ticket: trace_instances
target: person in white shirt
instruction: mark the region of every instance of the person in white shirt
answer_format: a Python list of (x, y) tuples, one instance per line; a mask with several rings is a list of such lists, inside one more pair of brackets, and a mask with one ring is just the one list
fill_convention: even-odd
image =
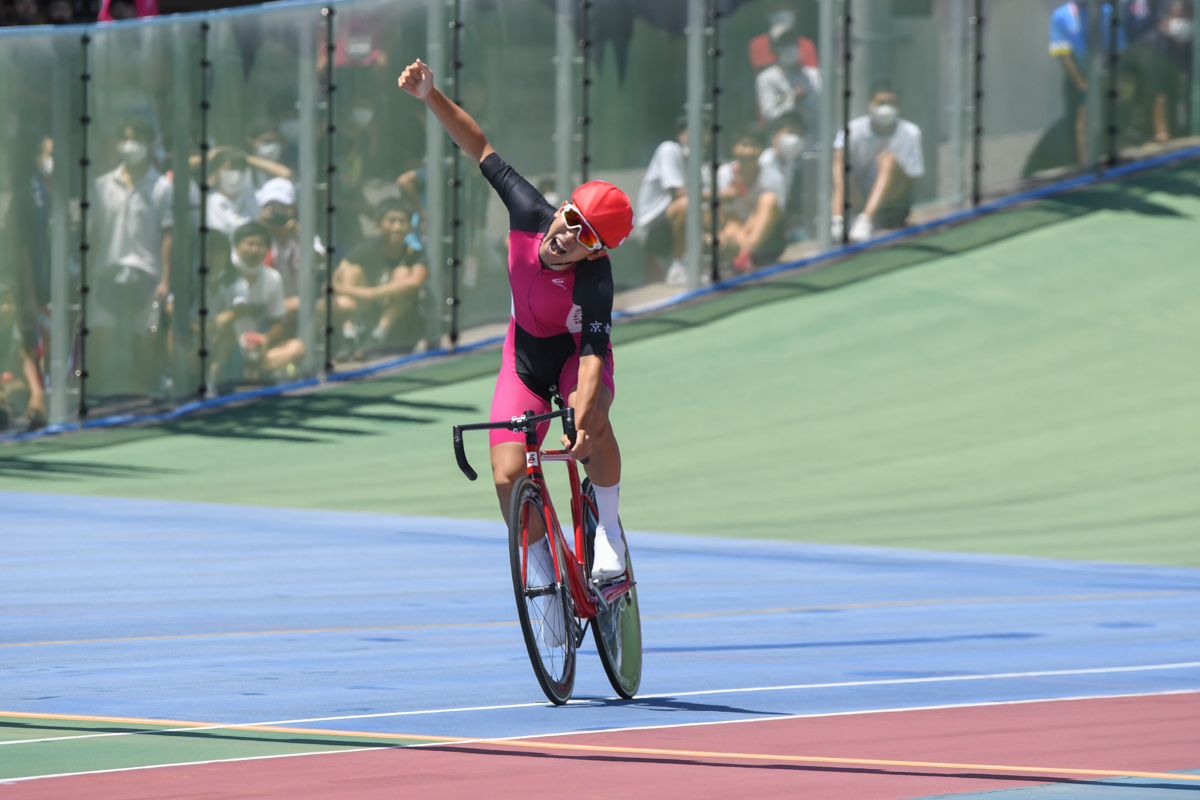
[(720, 243), (723, 259), (730, 259), (735, 270), (745, 272), (774, 263), (784, 248), (782, 205), (786, 190), (784, 178), (774, 166), (759, 162), (766, 146), (763, 135), (756, 127), (747, 126), (734, 141), (733, 152), (734, 160), (719, 167), (717, 175), (717, 188), (721, 202), (721, 222)]
[[(684, 262), (686, 212), (688, 201), (686, 187), (686, 162), (688, 155), (688, 122), (686, 116), (681, 116), (676, 123), (676, 138), (661, 143), (656, 149), (639, 190), (633, 236), (643, 244), (651, 260), (650, 278), (655, 281), (665, 275), (667, 283), (674, 285), (685, 283), (687, 278)], [(662, 268), (663, 263), (669, 264), (666, 270)]]
[(905, 224), (911, 208), (913, 184), (925, 173), (921, 132), (916, 124), (899, 118), (896, 92), (889, 89), (878, 89), (873, 93), (867, 115), (852, 120), (849, 126), (850, 140), (849, 145), (850, 185), (846, 186), (843, 179), (843, 166), (846, 150), (843, 131), (838, 133), (834, 143), (832, 231), (834, 240), (841, 240), (844, 227), (844, 199), (849, 191), (851, 211), (858, 211), (848, 237), (853, 241), (864, 241), (871, 237), (875, 229), (899, 228)]
[(91, 379), (88, 388), (97, 395), (146, 394), (155, 389), (158, 360), (155, 356), (155, 335), (161, 330), (155, 313), (163, 308), (169, 293), (173, 187), (171, 182), (149, 160), (155, 136), (153, 124), (145, 117), (135, 116), (126, 121), (116, 145), (121, 164), (96, 179), (91, 223), (94, 259), (90, 279), (88, 355)]
[(214, 321), (212, 356), (208, 378), (211, 395), (218, 386), (245, 381), (255, 383), (293, 376), (297, 366), (306, 352), (301, 339), (286, 337), (285, 323), (287, 314), (283, 280), (277, 271), (262, 264), (271, 246), (271, 232), (261, 223), (252, 220), (234, 231), (231, 263), (240, 274), (229, 290), (228, 306), (216, 314)]
[(209, 193), (207, 203), (207, 227), (232, 236), (235, 230), (248, 222), (258, 219), (261, 210), (255, 195), (252, 175), (245, 154), (234, 148), (223, 147), (214, 149), (210, 164), (209, 184), (212, 188)]
[(802, 118), (799, 113), (795, 112), (781, 117), (769, 126), (770, 134), (770, 146), (765, 149), (759, 159), (760, 165), (777, 170), (783, 178), (784, 186), (780, 201), (780, 207), (785, 219), (785, 229), (788, 240), (801, 240), (807, 238), (806, 222), (802, 216), (802, 189), (800, 177), (800, 163), (802, 154), (811, 150), (811, 143), (806, 137)]

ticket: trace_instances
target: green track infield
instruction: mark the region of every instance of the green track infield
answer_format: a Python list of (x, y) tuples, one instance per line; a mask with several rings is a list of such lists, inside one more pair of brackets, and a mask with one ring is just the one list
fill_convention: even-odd
[(206, 726), (202, 723), (158, 724), (99, 719), (45, 718), (20, 715), (0, 715), (0, 781), (55, 774), (115, 770), (235, 759), (260, 758), (378, 748), (390, 748), (429, 743), (429, 739), (374, 736), (341, 735), (304, 730), (288, 731)]
[[(1200, 168), (1185, 165), (999, 214), (919, 240), (617, 328), (615, 425), (624, 457), (622, 518), (636, 530), (1200, 566), (1200, 368)], [(395, 376), (146, 429), (101, 431), (0, 448), (0, 484), (4, 489), (488, 519), (500, 519), (487, 477), (471, 485), (458, 472), (451, 449), (450, 425), (485, 419), (499, 356), (493, 352)], [(486, 436), (467, 439), (471, 463), (487, 472)]]

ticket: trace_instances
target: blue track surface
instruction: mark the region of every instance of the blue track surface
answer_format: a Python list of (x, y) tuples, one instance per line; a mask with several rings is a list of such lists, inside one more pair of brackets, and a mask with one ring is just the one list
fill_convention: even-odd
[(1099, 696), (1200, 689), (1200, 570), (629, 533), (641, 594), (646, 657), (641, 697), (631, 702), (615, 701), (587, 637), (573, 705), (548, 708), (534, 680), (515, 619), (504, 530), (495, 523), (0, 492), (4, 528), (0, 552), (0, 710), (238, 723), (304, 720), (303, 727), (488, 737), (1066, 697)]

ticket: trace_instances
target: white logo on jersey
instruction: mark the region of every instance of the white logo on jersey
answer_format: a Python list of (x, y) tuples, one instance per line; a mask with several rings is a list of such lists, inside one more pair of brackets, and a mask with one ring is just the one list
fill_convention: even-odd
[(580, 333), (582, 330), (582, 310), (580, 306), (576, 304), (570, 309), (566, 323), (567, 330), (572, 333)]
[(561, 288), (566, 288), (565, 283), (565, 278), (552, 278), (552, 282)]

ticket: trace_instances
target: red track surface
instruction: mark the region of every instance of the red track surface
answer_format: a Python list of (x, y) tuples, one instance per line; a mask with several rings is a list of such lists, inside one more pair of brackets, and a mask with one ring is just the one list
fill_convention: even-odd
[[(624, 797), (680, 798), (803, 797), (809, 800), (895, 800), (937, 794), (1001, 789), (1058, 781), (1089, 781), (1088, 776), (932, 769), (893, 766), (804, 764), (737, 759), (570, 751), (478, 744), (427, 749), (400, 749), (182, 767), (39, 780), (3, 787), (4, 800), (64, 799), (113, 800), (248, 798), (374, 799), (408, 797), (451, 798), (601, 798)], [(618, 747), (1107, 770), (1164, 771), (1200, 768), (1196, 721), (1200, 716), (1200, 693), (1157, 697), (1066, 701), (954, 709), (864, 714), (558, 737), (536, 741)]]

